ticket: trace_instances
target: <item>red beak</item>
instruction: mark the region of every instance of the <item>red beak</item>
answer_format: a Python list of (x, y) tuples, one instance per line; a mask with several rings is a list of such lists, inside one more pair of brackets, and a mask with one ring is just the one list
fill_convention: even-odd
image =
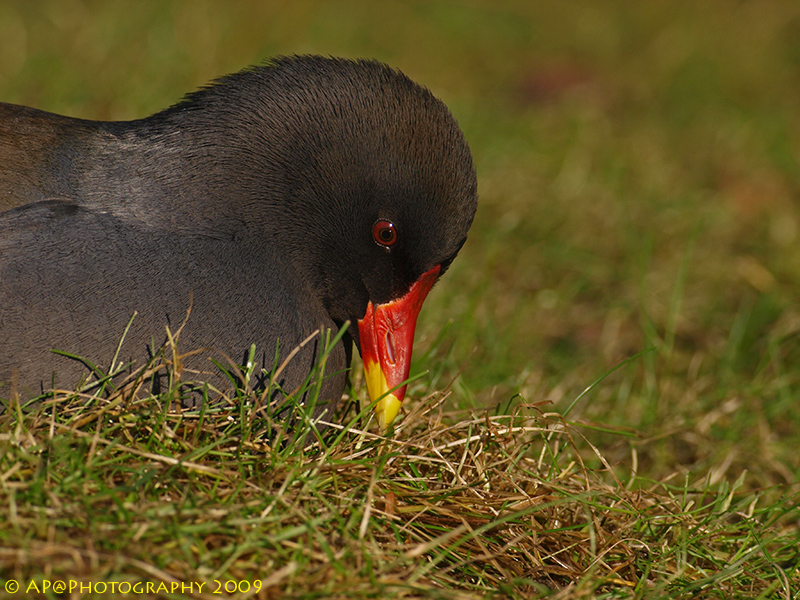
[(410, 368), (414, 334), (418, 315), (424, 300), (438, 277), (441, 266), (437, 265), (419, 278), (405, 295), (399, 299), (376, 306), (369, 302), (365, 316), (358, 323), (361, 352), (369, 396), (372, 402), (378, 401), (375, 410), (381, 429), (386, 430), (391, 424), (398, 412), (406, 390), (406, 385), (400, 385), (408, 379)]

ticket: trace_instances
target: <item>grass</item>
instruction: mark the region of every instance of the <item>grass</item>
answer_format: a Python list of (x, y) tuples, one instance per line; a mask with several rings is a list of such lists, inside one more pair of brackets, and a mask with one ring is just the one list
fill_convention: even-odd
[[(236, 597), (529, 597), (544, 594), (565, 598), (598, 595), (605, 597), (755, 597), (771, 591), (789, 592), (799, 560), (796, 529), (790, 524), (791, 500), (774, 489), (770, 503), (760, 502), (765, 491), (746, 490), (744, 476), (731, 483), (650, 481), (632, 471), (613, 468), (589, 438), (603, 428), (567, 420), (534, 404), (519, 404), (510, 414), (476, 415), (446, 412), (446, 394), (434, 392), (421, 400), (390, 437), (374, 434), (363, 415), (353, 417), (351, 404), (310, 447), (301, 434), (266, 443), (262, 434), (280, 425), (252, 415), (260, 397), (245, 392), (221, 406), (198, 412), (170, 410), (168, 399), (178, 393), (179, 382), (161, 397), (114, 392), (106, 399), (65, 394), (50, 401), (48, 410), (4, 416), (1, 466), (7, 523), (0, 558), (7, 566), (7, 577), (33, 591), (59, 580), (97, 586), (149, 584), (164, 597), (213, 597), (212, 588), (228, 585)], [(590, 468), (587, 457), (602, 466)]]
[[(416, 345), (415, 381), (396, 431), (383, 438), (352, 401), (310, 445), (287, 434), (269, 445), (260, 434), (279, 425), (252, 416), (257, 400), (248, 390), (226, 393), (223, 405), (201, 413), (173, 410), (177, 383), (155, 398), (143, 388), (60, 394), (38, 412), (6, 411), (0, 422), (0, 581), (36, 582), (43, 597), (60, 597), (45, 581), (151, 584), (138, 595), (154, 597), (218, 597), (215, 580), (230, 597), (583, 598), (797, 598), (800, 591), (800, 374), (799, 125), (797, 113), (800, 15), (793, 3), (545, 3), (430, 0), (425, 2), (242, 2), (229, 5), (199, 2), (7, 2), (0, 6), (0, 99), (87, 118), (133, 118), (154, 112), (212, 78), (276, 53), (309, 52), (378, 57), (429, 86), (450, 105), (471, 143), (479, 173), (480, 208), (469, 241), (422, 311)], [(356, 366), (349, 398), (364, 397)]]

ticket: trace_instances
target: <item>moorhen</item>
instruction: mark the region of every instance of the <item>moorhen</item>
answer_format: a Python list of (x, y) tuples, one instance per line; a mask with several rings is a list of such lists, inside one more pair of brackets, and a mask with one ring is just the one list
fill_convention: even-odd
[[(442, 102), (398, 71), (376, 61), (292, 55), (224, 77), (165, 110), (144, 119), (122, 122), (83, 121), (16, 105), (0, 104), (0, 398), (33, 398), (55, 387), (74, 386), (88, 372), (84, 363), (50, 351), (56, 349), (106, 365), (120, 348), (117, 361), (142, 365), (185, 320), (179, 339), (183, 349), (206, 348), (207, 352), (186, 357), (184, 366), (209, 377), (209, 356), (241, 358), (255, 342), (261, 365), (268, 373), (315, 330), (337, 332), (348, 322), (352, 324), (327, 357), (319, 399), (330, 410), (342, 397), (353, 342), (363, 357), (369, 394), (383, 430), (393, 422), (404, 396), (416, 321), (424, 298), (464, 244), (477, 207), (477, 183), (470, 150), (456, 121)], [(320, 336), (300, 349), (275, 381), (286, 394), (299, 389), (325, 348)]]

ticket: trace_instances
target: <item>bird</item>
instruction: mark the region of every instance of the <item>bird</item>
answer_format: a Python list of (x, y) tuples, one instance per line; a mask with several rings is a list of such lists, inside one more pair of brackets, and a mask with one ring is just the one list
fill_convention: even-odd
[(87, 363), (106, 366), (113, 356), (134, 366), (145, 364), (179, 327), (181, 347), (204, 349), (186, 359), (185, 366), (208, 376), (214, 356), (243, 358), (254, 343), (262, 372), (276, 374), (275, 366), (291, 355), (274, 383), (285, 394), (299, 390), (326, 349), (317, 331), (340, 338), (325, 356), (325, 375), (319, 386), (320, 406), (330, 412), (342, 399), (354, 346), (362, 357), (368, 393), (382, 431), (391, 426), (404, 399), (418, 314), (427, 295), (463, 247), (477, 209), (477, 178), (471, 151), (459, 124), (443, 102), (395, 68), (375, 60), (291, 54), (219, 78), (152, 116), (128, 121), (95, 121), (62, 116), (23, 106), (0, 103), (0, 399), (31, 398), (87, 380)]

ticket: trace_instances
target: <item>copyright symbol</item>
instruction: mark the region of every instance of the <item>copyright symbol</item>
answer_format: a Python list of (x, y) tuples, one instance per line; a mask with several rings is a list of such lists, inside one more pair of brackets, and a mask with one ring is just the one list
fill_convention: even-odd
[(5, 588), (6, 592), (13, 594), (16, 593), (19, 589), (19, 583), (15, 580), (8, 580), (5, 584)]

